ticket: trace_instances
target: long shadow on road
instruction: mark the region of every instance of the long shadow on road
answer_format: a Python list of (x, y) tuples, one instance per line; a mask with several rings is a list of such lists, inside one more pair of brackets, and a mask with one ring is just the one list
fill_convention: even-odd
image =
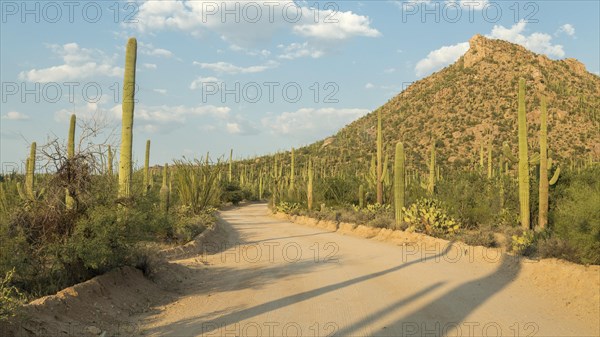
[[(170, 331), (195, 330), (202, 330), (195, 333), (209, 334), (214, 330), (225, 325), (232, 325), (259, 315), (272, 311), (278, 310), (319, 296), (328, 293), (347, 287), (388, 274), (401, 270), (415, 264), (434, 259), (438, 259), (445, 255), (449, 252), (453, 245), (451, 242), (441, 253), (431, 256), (412, 261), (384, 270), (326, 286), (308, 291), (288, 296), (261, 304), (253, 307), (234, 311), (211, 320), (210, 324), (203, 324), (202, 317), (196, 317), (178, 321), (160, 329), (164, 332)], [(405, 300), (409, 302), (441, 285), (437, 284)]]

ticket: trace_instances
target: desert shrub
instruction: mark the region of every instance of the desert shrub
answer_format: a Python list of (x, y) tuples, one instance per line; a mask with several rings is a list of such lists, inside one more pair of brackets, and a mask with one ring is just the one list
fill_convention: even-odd
[(530, 231), (522, 231), (522, 235), (513, 235), (511, 238), (511, 249), (514, 253), (522, 255), (530, 255), (532, 250), (534, 246), (534, 234)]
[(482, 229), (474, 230), (460, 232), (459, 239), (468, 245), (475, 246), (483, 246), (489, 248), (498, 247), (498, 243), (495, 238), (493, 231), (489, 230)]
[(577, 252), (572, 256), (572, 260), (581, 263), (600, 264), (600, 219), (599, 207), (600, 203), (600, 166), (584, 169), (581, 173), (567, 172), (560, 178), (554, 191), (550, 206), (550, 227), (556, 238), (563, 240)]
[(220, 187), (222, 191), (221, 197), (221, 201), (225, 203), (231, 202), (233, 205), (237, 205), (244, 200), (244, 194), (242, 190), (237, 182), (223, 182)]
[(558, 258), (576, 262), (579, 262), (578, 251), (566, 241), (562, 239), (555, 236), (540, 238), (536, 243), (536, 251), (538, 256), (542, 258)]
[(215, 209), (208, 209), (203, 212), (190, 218), (188, 217), (183, 218), (176, 222), (174, 230), (177, 242), (181, 243), (185, 243), (190, 241), (203, 232), (209, 225), (215, 221), (214, 214)]
[(432, 235), (444, 235), (456, 233), (460, 228), (458, 222), (448, 215), (442, 206), (440, 202), (434, 199), (421, 199), (404, 209), (404, 221), (409, 225), (408, 230), (420, 232)]
[(493, 225), (497, 219), (494, 214), (498, 214), (502, 208), (500, 184), (503, 184), (504, 190), (505, 208), (516, 205), (506, 202), (506, 195), (510, 193), (510, 187), (506, 180), (502, 177), (497, 177), (493, 179), (487, 179), (487, 177), (479, 173), (467, 172), (453, 172), (440, 181), (436, 189), (436, 198), (444, 204), (447, 208), (448, 214), (455, 218), (466, 228), (477, 228), (483, 225)]
[(329, 205), (338, 205), (358, 203), (358, 192), (360, 183), (356, 177), (349, 178), (331, 177), (327, 177), (319, 180), (317, 187), (322, 195), (322, 200), (326, 200)]
[(19, 290), (19, 289), (11, 284), (15, 270), (13, 269), (6, 272), (0, 279), (0, 322), (8, 320), (17, 315), (21, 306), (25, 301), (25, 296)]

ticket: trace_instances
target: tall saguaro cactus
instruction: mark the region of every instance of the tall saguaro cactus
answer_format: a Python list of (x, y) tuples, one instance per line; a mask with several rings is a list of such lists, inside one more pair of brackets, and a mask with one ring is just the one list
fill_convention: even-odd
[(489, 140), (487, 147), (487, 178), (490, 179), (493, 177), (493, 165), (492, 140)]
[(307, 207), (309, 211), (312, 210), (313, 200), (313, 175), (314, 177), (312, 159), (309, 158), (308, 167), (308, 173), (307, 194)]
[(143, 193), (145, 196), (150, 187), (150, 176), (149, 167), (150, 151), (151, 141), (147, 139), (146, 143), (145, 158), (143, 175), (144, 173), (143, 180)]
[(548, 158), (547, 127), (547, 116), (546, 97), (542, 96), (541, 99), (540, 132), (539, 137), (540, 148), (539, 177), (539, 209), (538, 224), (540, 229), (544, 229), (548, 222), (548, 211), (549, 185), (555, 184), (558, 179), (560, 172), (560, 168), (557, 168), (552, 178), (548, 181), (548, 173), (550, 169), (551, 163)]
[(135, 94), (136, 61), (137, 57), (137, 40), (134, 38), (130, 38), (127, 43), (126, 52), (123, 88), (122, 113), (122, 119), (121, 142), (119, 168), (119, 181), (118, 198), (127, 198), (131, 196), (132, 170), (132, 152), (133, 130)]
[(404, 148), (403, 143), (399, 142), (396, 145), (395, 153), (394, 170), (394, 198), (395, 214), (396, 226), (398, 227), (402, 224), (403, 214), (402, 208), (404, 207), (405, 199), (405, 161)]
[(518, 170), (519, 194), (520, 212), (520, 222), (523, 229), (530, 229), (530, 220), (529, 187), (529, 163), (528, 154), (527, 131), (526, 111), (525, 102), (525, 80), (521, 77), (519, 81), (518, 100), (518, 141), (519, 145)]
[(365, 196), (364, 187), (362, 183), (359, 187), (359, 193), (358, 191), (359, 201), (359, 208), (362, 209), (364, 208), (364, 202)]
[[(70, 162), (74, 157), (74, 152), (75, 154), (74, 147), (75, 137), (76, 119), (76, 115), (72, 114), (70, 118), (70, 122), (68, 138), (67, 143), (67, 158)], [(66, 209), (70, 210), (74, 208), (75, 201), (73, 197), (69, 188), (66, 188), (65, 201)]]
[(36, 152), (37, 147), (36, 142), (32, 142), (30, 149), (30, 155), (27, 161), (26, 169), (25, 188), (27, 197), (31, 199), (31, 200), (35, 199), (34, 187), (35, 181), (34, 174), (35, 176), (36, 156)]
[(233, 149), (230, 149), (229, 161), (228, 166), (228, 182), (231, 183), (233, 178), (232, 167), (232, 161)]
[(110, 145), (108, 145), (107, 164), (107, 173), (109, 177), (112, 177), (113, 173), (113, 153), (112, 149)]
[(292, 196), (295, 188), (295, 157), (294, 148), (292, 148), (291, 151), (291, 161), (290, 174), (289, 191), (290, 197)]
[(436, 169), (435, 171), (436, 163), (436, 157), (435, 140), (433, 140), (431, 146), (430, 160), (429, 169), (429, 175), (427, 187), (427, 192), (431, 195), (433, 195), (435, 187), (435, 175)]
[(377, 201), (378, 204), (383, 204), (383, 164), (382, 160), (383, 154), (382, 124), (381, 108), (377, 113), (377, 161), (376, 165), (377, 173), (376, 181)]
[(167, 183), (168, 179), (168, 165), (166, 162), (163, 168), (162, 183), (162, 184), (159, 197), (160, 197), (160, 202), (161, 210), (166, 213), (168, 213), (169, 208), (170, 194), (170, 189)]

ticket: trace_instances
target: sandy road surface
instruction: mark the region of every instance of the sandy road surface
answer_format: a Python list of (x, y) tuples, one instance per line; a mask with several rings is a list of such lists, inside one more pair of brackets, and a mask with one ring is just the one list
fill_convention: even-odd
[(531, 286), (527, 280), (519, 277), (523, 263), (507, 258), (491, 262), (476, 262), (464, 256), (459, 257), (455, 248), (443, 247), (436, 251), (417, 251), (412, 247), (373, 241), (295, 224), (267, 216), (265, 204), (252, 204), (221, 213), (223, 224), (230, 232), (229, 243), (221, 253), (177, 261), (183, 267), (193, 270), (192, 277), (181, 284), (179, 300), (160, 308), (160, 313), (141, 318), (143, 334), (154, 336), (442, 336), (598, 336), (600, 327), (599, 317), (594, 313), (581, 318), (563, 308), (564, 299)]

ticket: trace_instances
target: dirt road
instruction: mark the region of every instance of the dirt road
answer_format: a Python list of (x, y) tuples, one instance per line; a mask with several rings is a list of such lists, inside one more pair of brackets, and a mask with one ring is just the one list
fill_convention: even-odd
[[(156, 336), (455, 336), (599, 336), (600, 324), (597, 311), (582, 315), (580, 310), (568, 311), (570, 300), (531, 285), (529, 278), (520, 276), (524, 263), (513, 258), (499, 258), (495, 261), (480, 261), (461, 254), (455, 246), (440, 247), (436, 250), (416, 250), (417, 245), (399, 246), (303, 226), (269, 217), (265, 204), (252, 204), (221, 213), (223, 224), (230, 232), (229, 242), (220, 253), (176, 261), (192, 272), (190, 278), (181, 284), (179, 300), (160, 308), (160, 313), (140, 318), (144, 335)], [(598, 302), (598, 297), (586, 300)], [(566, 286), (556, 283), (557, 288)]]

